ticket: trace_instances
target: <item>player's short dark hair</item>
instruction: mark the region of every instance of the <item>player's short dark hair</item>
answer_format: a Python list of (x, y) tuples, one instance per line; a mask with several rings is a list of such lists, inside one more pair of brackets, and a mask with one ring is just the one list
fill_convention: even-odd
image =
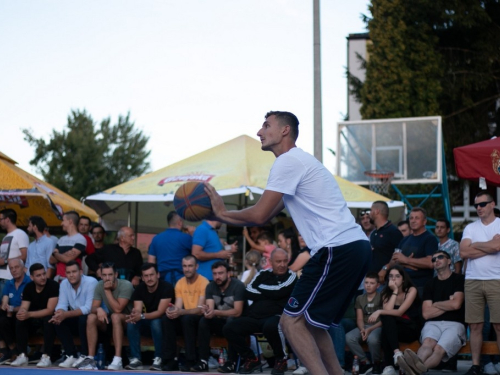
[(213, 270), (220, 267), (224, 267), (228, 273), (230, 271), (230, 267), (228, 263), (225, 261), (218, 261), (214, 263), (213, 263), (211, 267), (212, 271)]
[(198, 264), (198, 259), (193, 255), (189, 254), (185, 256), (181, 259), (184, 260), (189, 260), (194, 259), (195, 263), (195, 265)]
[(11, 223), (15, 225), (17, 220), (17, 214), (15, 210), (7, 208), (8, 209), (4, 209), (1, 211), (0, 212), (4, 217), (9, 219)]
[(415, 207), (413, 208), (412, 208), (411, 212), (421, 212), (423, 215), (425, 220), (427, 217), (427, 213), (425, 209), (421, 207)]
[(141, 272), (144, 271), (148, 270), (154, 267), (155, 273), (158, 273), (158, 267), (156, 263), (145, 262), (141, 267)]
[(381, 200), (373, 202), (372, 206), (374, 206), (378, 209), (380, 210), (380, 214), (385, 218), (387, 218), (389, 215), (389, 208), (388, 204), (384, 201), (379, 201)]
[(271, 244), (273, 243), (274, 239), (274, 238), (270, 232), (269, 231), (265, 231), (261, 233), (260, 233), (257, 238), (257, 242), (259, 240), (266, 240)]
[(75, 211), (68, 211), (63, 214), (63, 216), (66, 216), (73, 222), (75, 226), (78, 226), (79, 218), (80, 218), (79, 214)]
[(367, 278), (372, 279), (376, 279), (378, 283), (379, 281), (379, 277), (377, 272), (371, 271), (366, 274), (365, 279)]
[(290, 112), (282, 111), (269, 111), (265, 116), (266, 120), (269, 117), (274, 115), (279, 122), (283, 125), (289, 125), (291, 130), (290, 132), (292, 139), (297, 140), (299, 133), (299, 120), (295, 115)]
[(45, 270), (45, 267), (40, 263), (34, 263), (34, 264), (30, 266), (29, 271), (30, 275), (33, 275), (35, 271), (41, 270), (41, 269)]
[(38, 216), (31, 216), (29, 219), (29, 223), (30, 221), (33, 226), (36, 226), (39, 232), (43, 232), (47, 226), (46, 222), (45, 221), (42, 217)]
[(66, 263), (65, 267), (67, 270), (67, 268), (75, 265), (77, 266), (79, 270), (81, 270), (81, 266), (80, 265), (77, 261), (73, 260)]
[(451, 224), (450, 221), (445, 218), (440, 218), (436, 220), (436, 224), (437, 222), (441, 222), (445, 223), (446, 228), (449, 229), (451, 228)]

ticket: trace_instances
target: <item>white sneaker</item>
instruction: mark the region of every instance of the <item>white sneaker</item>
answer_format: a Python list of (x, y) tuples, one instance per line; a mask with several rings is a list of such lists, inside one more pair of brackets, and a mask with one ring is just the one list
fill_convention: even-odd
[(24, 353), (19, 354), (17, 357), (14, 361), (12, 361), (10, 365), (15, 367), (26, 366), (28, 365), (28, 359)]
[(87, 359), (87, 356), (83, 355), (80, 355), (72, 365), (71, 367), (74, 368), (78, 368), (78, 367), (81, 363)]
[(123, 370), (122, 359), (121, 357), (114, 356), (113, 361), (108, 365), (107, 369), (110, 370)]
[(397, 375), (397, 374), (393, 366), (386, 366), (383, 370), (382, 375)]
[(296, 375), (303, 375), (308, 374), (308, 372), (307, 368), (303, 366), (300, 366), (291, 374)]
[(52, 365), (52, 363), (49, 356), (45, 354), (43, 354), (40, 360), (36, 365), (36, 367), (43, 367), (43, 368), (47, 367), (51, 367)]
[(58, 367), (67, 368), (71, 368), (73, 364), (77, 361), (77, 358), (76, 358), (72, 356), (67, 356), (66, 354), (66, 359), (58, 365), (60, 366)]
[(397, 351), (394, 355), (393, 357), (394, 361), (394, 365), (397, 366), (398, 366), (398, 359), (399, 357), (403, 357), (403, 353), (401, 351)]
[(497, 372), (500, 373), (500, 363), (496, 364), (494, 366)]
[(209, 369), (217, 369), (219, 367), (219, 363), (218, 362), (214, 357), (210, 356), (208, 361), (208, 365)]
[(491, 362), (490, 362), (484, 366), (483, 372), (490, 375), (495, 375), (498, 373), (496, 368), (494, 364)]

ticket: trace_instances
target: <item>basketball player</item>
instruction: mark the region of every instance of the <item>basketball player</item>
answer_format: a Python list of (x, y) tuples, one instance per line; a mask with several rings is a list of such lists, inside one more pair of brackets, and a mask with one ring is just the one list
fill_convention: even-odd
[(371, 258), (371, 248), (365, 235), (351, 214), (332, 174), (313, 156), (296, 147), (299, 123), (296, 116), (288, 112), (273, 111), (266, 114), (264, 123), (257, 134), (262, 144), (262, 150), (273, 152), (277, 158), (271, 170), (266, 189), (260, 199), (254, 206), (238, 211), (227, 211), (222, 199), (212, 186), (207, 183), (205, 189), (211, 200), (215, 219), (233, 225), (264, 225), (286, 207), (311, 252), (311, 258), (303, 268), (303, 272), (286, 306), (280, 322), (284, 332), (295, 352), (309, 372), (315, 375), (332, 374), (341, 375), (342, 371), (335, 353), (332, 341), (327, 330), (331, 325), (338, 325), (354, 294), (367, 271)]

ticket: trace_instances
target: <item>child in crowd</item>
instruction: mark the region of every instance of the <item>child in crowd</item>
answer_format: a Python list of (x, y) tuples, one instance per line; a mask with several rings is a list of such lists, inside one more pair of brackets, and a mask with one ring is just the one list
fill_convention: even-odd
[[(380, 337), (382, 325), (379, 318), (374, 323), (369, 323), (368, 318), (376, 311), (382, 309), (382, 301), (381, 296), (377, 289), (379, 286), (379, 280), (377, 272), (370, 272), (365, 276), (364, 283), (365, 293), (357, 297), (355, 302), (356, 318), (357, 327), (346, 334), (346, 343), (352, 353), (358, 356), (360, 363), (359, 370), (359, 374), (362, 375), (372, 369), (372, 374), (381, 374), (381, 362), (382, 358)], [(368, 359), (361, 345), (362, 341), (367, 343), (372, 357), (373, 365)]]
[(270, 261), (269, 261), (271, 253), (275, 248), (276, 250), (276, 245), (274, 245), (274, 239), (272, 235), (267, 231), (260, 233), (255, 243), (250, 236), (246, 227), (243, 230), (243, 234), (251, 248), (258, 251), (262, 254), (261, 267), (263, 269), (267, 269), (271, 268)]
[(241, 277), (241, 281), (247, 286), (257, 273), (261, 270), (260, 264), (262, 256), (257, 250), (251, 250), (245, 254), (245, 265), (246, 269), (243, 273)]

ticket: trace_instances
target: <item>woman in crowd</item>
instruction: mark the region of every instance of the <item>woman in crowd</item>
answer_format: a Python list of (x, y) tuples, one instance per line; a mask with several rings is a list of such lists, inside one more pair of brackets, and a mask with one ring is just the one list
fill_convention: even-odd
[(288, 252), (289, 258), (289, 264), (293, 264), (300, 252), (300, 247), (299, 243), (298, 238), (293, 228), (289, 228), (278, 231), (278, 246)]

